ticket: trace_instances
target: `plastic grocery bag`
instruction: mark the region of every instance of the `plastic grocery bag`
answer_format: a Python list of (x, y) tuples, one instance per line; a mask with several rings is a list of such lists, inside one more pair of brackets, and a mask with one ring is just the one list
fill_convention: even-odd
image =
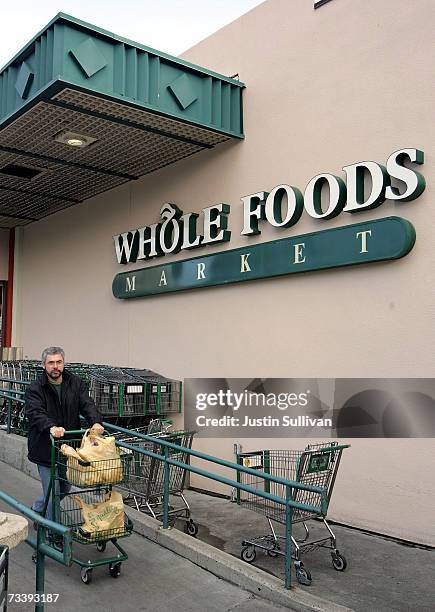
[(90, 538), (101, 537), (114, 537), (122, 535), (124, 528), (124, 509), (122, 496), (119, 492), (111, 491), (106, 500), (98, 503), (87, 504), (78, 496), (73, 496), (81, 508), (83, 516), (83, 523), (80, 528), (80, 533), (86, 537)]
[(123, 478), (123, 472), (119, 449), (116, 445), (114, 436), (105, 437), (94, 434), (87, 430), (83, 436), (80, 448), (75, 449), (65, 443), (60, 447), (61, 453), (68, 457), (67, 464), (66, 478), (72, 484), (82, 487), (87, 487), (102, 484), (115, 484), (121, 482)]

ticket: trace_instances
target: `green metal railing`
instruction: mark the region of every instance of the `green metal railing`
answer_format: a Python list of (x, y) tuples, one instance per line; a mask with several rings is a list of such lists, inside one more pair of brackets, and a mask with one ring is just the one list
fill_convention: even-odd
[[(291, 559), (292, 513), (296, 509), (320, 515), (326, 514), (328, 502), (326, 491), (321, 488), (292, 481), (250, 468), (169, 442), (165, 440), (143, 434), (104, 422), (104, 427), (108, 430), (133, 435), (138, 438), (159, 445), (163, 452), (159, 454), (125, 442), (119, 441), (119, 446), (164, 462), (163, 501), (163, 529), (169, 528), (169, 466), (173, 465), (229, 486), (263, 498), (285, 506), (285, 585), (286, 589), (291, 589)], [(191, 465), (171, 458), (170, 459), (170, 450), (186, 453), (190, 456), (237, 471), (237, 474), (246, 473), (264, 479), (266, 485), (264, 491)], [(317, 506), (297, 502), (293, 500), (293, 489), (308, 491), (319, 494), (321, 503)], [(271, 482), (285, 486), (285, 497), (281, 497), (268, 492)], [(335, 450), (342, 448), (338, 445)]]
[[(43, 517), (38, 513), (1, 490), (0, 491), (0, 500), (13, 508), (32, 521), (37, 524), (37, 532), (36, 539), (28, 536), (25, 542), (35, 549), (36, 553), (36, 587), (35, 594), (39, 596), (39, 600), (35, 604), (35, 612), (42, 612), (44, 609), (44, 598), (45, 566), (45, 557), (47, 556), (66, 566), (70, 566), (72, 558), (72, 536), (71, 529)], [(46, 529), (61, 537), (63, 545), (63, 551), (61, 552), (46, 544)]]
[[(327, 492), (322, 488), (275, 476), (266, 472), (252, 469), (235, 463), (178, 445), (156, 437), (139, 433), (107, 422), (102, 422), (107, 431), (123, 433), (160, 446), (162, 452), (160, 454), (122, 441), (117, 442), (120, 446), (135, 452), (164, 462), (163, 501), (163, 529), (169, 528), (169, 493), (170, 477), (169, 466), (173, 465), (209, 479), (219, 482), (237, 490), (238, 492), (243, 491), (274, 502), (285, 507), (285, 586), (288, 590), (291, 586), (291, 560), (292, 513), (294, 509), (300, 510), (320, 515), (326, 515), (328, 505)], [(238, 477), (237, 481), (197, 467), (190, 465), (190, 457), (192, 457), (236, 471)], [(319, 494), (319, 504), (315, 506), (294, 501), (293, 490), (303, 490)], [(240, 482), (240, 473), (243, 473), (263, 479), (265, 484), (263, 491)], [(284, 486), (285, 498), (270, 493), (270, 483), (276, 483)], [(187, 453), (189, 457), (188, 464), (170, 457), (170, 450)], [(0, 389), (0, 396), (7, 397), (7, 390)], [(22, 403), (24, 399), (15, 397), (16, 402)], [(336, 451), (346, 446), (335, 446)], [(22, 392), (13, 391), (13, 395)]]

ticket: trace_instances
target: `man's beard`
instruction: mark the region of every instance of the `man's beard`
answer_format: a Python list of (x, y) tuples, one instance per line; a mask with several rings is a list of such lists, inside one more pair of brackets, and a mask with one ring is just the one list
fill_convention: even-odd
[(52, 371), (49, 375), (47, 372), (47, 376), (52, 379), (55, 380), (61, 377), (62, 376), (62, 372), (58, 370), (56, 371)]

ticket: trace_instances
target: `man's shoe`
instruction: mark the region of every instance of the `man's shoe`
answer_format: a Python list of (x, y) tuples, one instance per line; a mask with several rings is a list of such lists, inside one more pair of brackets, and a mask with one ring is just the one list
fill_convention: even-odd
[[(36, 531), (38, 529), (38, 525), (37, 521), (33, 521), (33, 529)], [(33, 511), (42, 516), (42, 513), (37, 511), (32, 508), (31, 508)]]
[(47, 534), (47, 543), (58, 551), (63, 552), (63, 537), (55, 533), (48, 531)]
[(54, 548), (61, 552), (63, 552), (63, 538), (60, 536), (58, 536), (56, 535), (53, 541), (53, 544)]

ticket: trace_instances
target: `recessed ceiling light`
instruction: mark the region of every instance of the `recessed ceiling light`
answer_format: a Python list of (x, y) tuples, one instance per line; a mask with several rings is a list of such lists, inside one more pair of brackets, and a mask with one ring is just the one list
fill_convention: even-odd
[(86, 142), (82, 139), (76, 138), (69, 138), (65, 143), (71, 146), (76, 146), (78, 147), (85, 146)]
[(73, 132), (67, 131), (65, 132), (61, 132), (56, 135), (54, 139), (56, 141), (69, 146), (78, 148), (82, 148), (90, 145), (97, 141), (97, 139), (89, 136)]

